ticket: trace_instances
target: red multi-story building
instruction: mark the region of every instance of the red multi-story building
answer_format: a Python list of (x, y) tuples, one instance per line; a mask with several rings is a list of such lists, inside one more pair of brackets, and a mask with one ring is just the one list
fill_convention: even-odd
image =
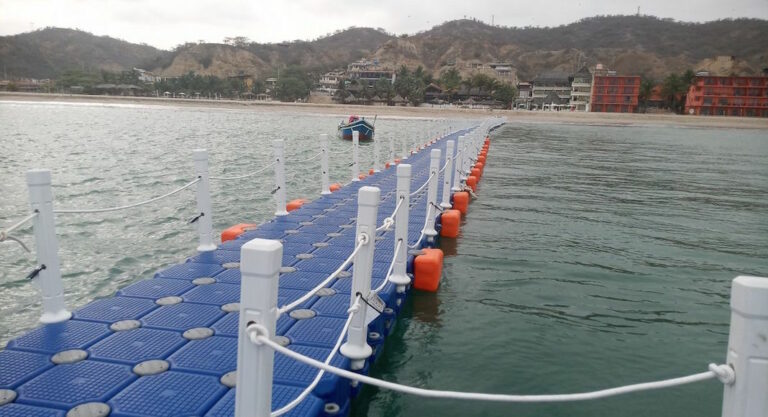
[(640, 85), (640, 76), (622, 76), (613, 74), (609, 72), (605, 74), (599, 74), (597, 71), (593, 78), (590, 105), (590, 111), (595, 112), (610, 112), (633, 113), (637, 111)]
[(685, 113), (695, 115), (709, 115), (759, 117), (768, 117), (768, 77), (764, 76), (725, 76), (697, 75), (689, 89), (685, 106)]

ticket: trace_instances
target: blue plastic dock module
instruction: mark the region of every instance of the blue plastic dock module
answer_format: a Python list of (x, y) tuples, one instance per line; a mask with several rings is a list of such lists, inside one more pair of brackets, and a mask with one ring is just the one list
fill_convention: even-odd
[[(240, 286), (240, 248), (253, 238), (280, 239), (284, 245), (283, 267), (279, 280), (278, 305), (288, 304), (323, 281), (345, 261), (355, 246), (357, 192), (361, 186), (378, 186), (381, 190), (378, 224), (391, 215), (396, 205), (396, 170), (391, 168), (348, 184), (333, 194), (322, 196), (285, 216), (277, 218), (220, 245), (217, 250), (190, 256), (185, 263), (160, 268), (153, 276), (120, 289), (114, 297), (96, 300), (74, 312), (71, 321), (41, 326), (12, 341), (0, 355), (0, 395), (13, 401), (0, 406), (0, 417), (25, 416), (65, 416), (68, 411), (87, 402), (109, 408), (111, 417), (163, 417), (173, 415), (232, 417), (234, 412), (233, 372), (236, 368)], [(326, 360), (346, 321), (354, 265), (350, 265), (328, 284), (328, 290), (297, 307), (306, 310), (299, 315), (282, 314), (277, 323), (277, 334), (290, 349), (318, 360)], [(359, 388), (352, 389), (348, 380), (326, 373), (312, 394), (286, 416), (309, 416), (346, 415)], [(314, 380), (317, 370), (276, 353), (274, 369), (273, 409), (278, 409), (295, 398)], [(398, 294), (393, 284), (386, 284), (379, 294), (387, 306), (381, 316), (369, 323), (369, 344), (374, 348), (374, 361), (386, 336), (390, 333), (405, 294)], [(372, 289), (384, 282), (394, 253), (394, 230), (378, 232), (374, 257)], [(402, 162), (413, 165), (413, 191), (428, 179), (429, 149), (445, 149), (444, 139)], [(426, 189), (411, 198), (409, 245), (417, 241), (425, 220)], [(350, 361), (337, 352), (331, 364), (349, 370)], [(410, 272), (414, 254), (408, 254)], [(361, 372), (368, 373), (370, 361)]]

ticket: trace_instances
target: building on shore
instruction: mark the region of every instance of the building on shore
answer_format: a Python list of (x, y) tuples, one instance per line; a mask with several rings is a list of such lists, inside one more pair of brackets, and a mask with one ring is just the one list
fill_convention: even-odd
[(347, 70), (347, 78), (350, 80), (357, 80), (358, 83), (366, 86), (372, 89), (375, 83), (380, 79), (385, 79), (392, 84), (394, 84), (396, 76), (394, 70), (380, 65), (377, 60), (371, 61), (365, 60), (361, 60), (349, 64)]
[(587, 67), (582, 67), (579, 71), (574, 74), (571, 85), (570, 109), (575, 111), (590, 112), (590, 101), (592, 86), (592, 75)]
[(345, 78), (343, 71), (332, 71), (326, 73), (321, 76), (316, 87), (314, 88), (312, 92), (317, 95), (323, 95), (334, 96), (336, 93), (341, 82), (343, 82)]
[(518, 97), (515, 100), (514, 107), (517, 109), (523, 109), (530, 110), (531, 106), (532, 94), (532, 84), (528, 82), (521, 82), (517, 84)]
[(754, 117), (768, 117), (768, 76), (714, 76), (707, 73), (698, 73), (688, 91), (685, 106), (685, 113), (692, 115), (708, 115)]
[(590, 112), (606, 112), (629, 113), (637, 112), (638, 108), (640, 84), (641, 80), (641, 76), (633, 76), (617, 75), (615, 71), (608, 70), (598, 63), (593, 74), (592, 81), (590, 101)]
[(571, 95), (571, 79), (568, 73), (560, 71), (547, 71), (535, 77), (532, 83), (532, 94), (531, 109), (536, 109), (557, 111), (570, 108)]

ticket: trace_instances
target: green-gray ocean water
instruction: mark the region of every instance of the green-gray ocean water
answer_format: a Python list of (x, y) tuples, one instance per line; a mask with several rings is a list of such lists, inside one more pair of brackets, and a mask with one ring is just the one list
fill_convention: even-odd
[[(738, 274), (768, 275), (768, 142), (763, 131), (658, 127), (613, 127), (511, 123), (495, 134), (484, 175), (459, 239), (442, 242), (446, 256), (444, 280), (438, 294), (414, 293), (372, 374), (386, 379), (429, 388), (504, 393), (555, 393), (584, 391), (699, 372), (724, 358), (728, 328), (729, 281)], [(191, 149), (204, 146), (211, 151), (211, 174), (237, 175), (257, 168), (270, 158), (272, 138), (287, 139), (287, 154), (306, 159), (316, 153), (318, 133), (333, 133), (341, 116), (297, 115), (289, 112), (158, 107), (1, 103), (0, 228), (28, 213), (24, 171), (35, 166), (52, 169), (57, 208), (102, 207), (129, 203), (160, 194), (192, 179)], [(197, 232), (185, 222), (195, 214), (193, 190), (158, 204), (120, 213), (57, 216), (57, 225), (68, 303), (74, 307), (114, 293), (118, 289), (193, 254)], [(719, 416), (721, 387), (713, 381), (685, 387), (583, 403), (550, 405), (515, 405), (423, 399), (366, 388), (352, 409), (355, 416)], [(33, 326), (39, 313), (38, 293), (22, 278), (35, 264), (33, 257), (6, 241), (0, 247), (0, 345)], [(271, 173), (253, 179), (212, 186), (216, 231), (235, 223), (267, 220), (275, 209), (270, 199)], [(389, 137), (416, 139), (449, 124), (456, 126), (466, 121), (377, 118), (377, 134), (386, 155)], [(289, 198), (313, 196), (319, 189), (316, 162), (289, 165)], [(350, 175), (344, 155), (332, 158), (332, 180), (346, 183)], [(28, 228), (17, 236), (32, 245)], [(332, 140), (337, 151), (349, 145)]]

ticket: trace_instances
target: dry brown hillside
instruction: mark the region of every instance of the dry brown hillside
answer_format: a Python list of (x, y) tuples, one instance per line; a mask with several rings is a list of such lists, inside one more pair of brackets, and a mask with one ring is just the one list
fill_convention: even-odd
[(413, 68), (420, 65), (435, 75), (452, 64), (468, 75), (470, 63), (504, 62), (511, 64), (513, 73), (521, 80), (527, 80), (546, 70), (577, 71), (581, 66), (602, 63), (623, 73), (644, 75), (659, 79), (672, 72), (704, 69), (719, 73), (758, 74), (768, 65), (767, 21), (755, 19), (722, 20), (703, 23), (687, 23), (647, 16), (605, 16), (586, 19), (567, 25), (552, 27), (504, 28), (470, 20), (451, 21), (411, 36), (395, 37), (377, 29), (352, 28), (312, 41), (297, 41), (274, 44), (240, 43), (236, 45), (188, 43), (170, 52), (68, 29), (50, 29), (12, 36), (0, 37), (0, 65), (10, 76), (55, 77), (68, 69), (119, 70), (137, 66), (170, 76), (193, 72), (220, 76), (252, 74), (260, 78), (270, 77), (278, 67), (297, 65), (315, 73), (343, 67), (360, 58), (374, 58), (393, 67), (404, 65)]

